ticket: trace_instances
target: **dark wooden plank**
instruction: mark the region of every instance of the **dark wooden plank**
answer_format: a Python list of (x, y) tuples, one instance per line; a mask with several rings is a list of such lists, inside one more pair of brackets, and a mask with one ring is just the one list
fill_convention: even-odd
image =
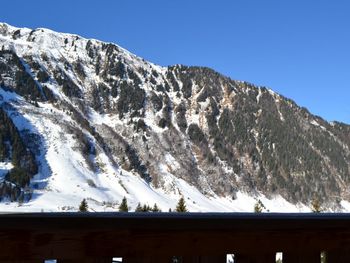
[(251, 251), (249, 254), (237, 253), (234, 254), (234, 262), (237, 263), (275, 263), (276, 261), (276, 253), (257, 253), (254, 251), (254, 247), (251, 247)]
[(342, 249), (326, 252), (326, 262), (329, 263), (349, 263), (350, 261), (350, 247), (348, 250)]
[(50, 214), (40, 213), (37, 214), (0, 215), (0, 260), (12, 260), (18, 258), (34, 259), (55, 258), (78, 260), (84, 258), (111, 258), (116, 255), (127, 257), (161, 257), (171, 255), (196, 256), (201, 255), (223, 255), (229, 252), (238, 251), (243, 255), (248, 254), (254, 249), (256, 253), (261, 254), (267, 251), (285, 251), (290, 252), (308, 249), (312, 251), (330, 251), (342, 248), (350, 247), (350, 214), (222, 214), (162, 213), (130, 214), (114, 213), (78, 213)]
[(123, 263), (172, 263), (172, 257), (170, 256), (162, 256), (164, 257), (158, 256), (160, 257), (152, 256), (145, 256), (143, 257), (123, 257)]
[(59, 259), (58, 258), (57, 263), (112, 263), (112, 258), (82, 258), (78, 259)]
[(226, 255), (212, 255), (208, 256), (185, 256), (181, 258), (181, 263), (226, 263)]
[(291, 252), (283, 253), (283, 263), (320, 263), (321, 259), (320, 254), (320, 252), (306, 251), (298, 251), (296, 252)]

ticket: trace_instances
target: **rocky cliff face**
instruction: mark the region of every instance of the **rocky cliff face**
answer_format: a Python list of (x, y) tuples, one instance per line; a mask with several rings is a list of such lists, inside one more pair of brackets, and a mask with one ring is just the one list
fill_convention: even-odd
[(235, 81), (208, 68), (182, 66), (160, 67), (146, 61), (113, 44), (85, 39), (75, 35), (58, 33), (45, 29), (18, 29), (5, 24), (0, 24), (0, 131), (0, 157), (2, 184), (15, 187), (17, 192), (11, 196), (11, 191), (3, 191), (2, 198), (16, 200), (21, 197), (27, 200), (34, 194), (32, 201), (43, 200), (53, 192), (59, 193), (63, 199), (73, 195), (77, 199), (87, 194), (97, 205), (117, 199), (124, 195), (128, 195), (134, 204), (138, 201), (149, 202), (134, 191), (132, 181), (138, 179), (137, 185), (144, 184), (144, 190), (160, 196), (169, 204), (180, 195), (187, 195), (195, 210), (211, 210), (191, 196), (189, 187), (204, 199), (234, 202), (239, 192), (254, 197), (263, 196), (270, 200), (279, 195), (292, 204), (303, 204), (308, 206), (313, 198), (319, 198), (329, 209), (341, 209), (341, 201), (349, 200), (350, 126), (339, 123), (329, 123), (300, 107), (290, 100), (264, 87), (257, 87), (247, 82)]

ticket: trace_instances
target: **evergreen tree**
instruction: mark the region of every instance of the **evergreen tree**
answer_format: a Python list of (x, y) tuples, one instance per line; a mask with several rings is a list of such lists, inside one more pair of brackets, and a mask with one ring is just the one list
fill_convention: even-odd
[(152, 212), (161, 212), (160, 208), (158, 207), (156, 203), (155, 203), (152, 209)]
[(187, 211), (185, 200), (183, 196), (179, 199), (177, 206), (176, 207), (176, 212), (188, 212), (188, 209)]
[(86, 199), (83, 199), (80, 204), (79, 208), (79, 212), (88, 212), (88, 205)]
[(151, 207), (148, 205), (144, 204), (142, 208), (142, 212), (150, 212), (151, 211)]
[(22, 191), (20, 195), (18, 198), (18, 206), (22, 206), (24, 202), (24, 194)]
[(119, 212), (127, 212), (129, 211), (129, 207), (128, 206), (126, 197), (125, 196), (122, 200), (122, 201), (119, 207)]
[(311, 203), (311, 206), (312, 212), (317, 213), (321, 213), (322, 211), (321, 203), (319, 199), (318, 198), (314, 198)]
[(267, 209), (266, 208), (262, 202), (260, 201), (262, 200), (258, 200), (256, 204), (254, 206), (254, 211), (255, 213), (259, 213), (263, 212), (263, 209)]
[(138, 203), (137, 208), (136, 206), (135, 212), (142, 212), (142, 207), (140, 203)]

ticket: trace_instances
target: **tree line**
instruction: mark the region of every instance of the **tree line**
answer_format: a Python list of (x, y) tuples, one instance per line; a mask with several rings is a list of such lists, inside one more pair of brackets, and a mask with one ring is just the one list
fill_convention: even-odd
[[(143, 204), (143, 205), (139, 202), (137, 206), (134, 211), (135, 212), (162, 212), (162, 211), (158, 206), (156, 203), (152, 207), (147, 204)], [(320, 201), (319, 198), (316, 197), (315, 196), (311, 202), (311, 209), (313, 213), (320, 213), (324, 210)], [(177, 205), (174, 211), (175, 212), (188, 212), (188, 211), (184, 197), (182, 196), (178, 201)], [(258, 200), (254, 205), (254, 210), (253, 208), (254, 213), (256, 213), (269, 212), (261, 200)], [(130, 212), (130, 207), (128, 204), (126, 197), (123, 197), (123, 198), (118, 208), (119, 213), (120, 212)], [(88, 212), (89, 207), (88, 206), (86, 199), (83, 199), (80, 204), (79, 208), (79, 212)], [(170, 208), (168, 212), (173, 212)]]
[[(143, 205), (139, 202), (137, 206), (134, 211), (135, 212), (162, 212), (162, 211), (156, 203), (152, 207), (147, 204), (143, 204)], [(188, 211), (184, 197), (182, 196), (179, 200), (175, 209), (174, 212), (188, 212)], [(123, 198), (118, 208), (119, 213), (120, 212), (130, 212), (131, 208), (128, 204), (126, 197), (123, 197)], [(89, 207), (86, 199), (84, 198), (81, 202), (79, 206), (79, 212), (87, 212), (89, 211)], [(171, 207), (168, 212), (172, 212)]]

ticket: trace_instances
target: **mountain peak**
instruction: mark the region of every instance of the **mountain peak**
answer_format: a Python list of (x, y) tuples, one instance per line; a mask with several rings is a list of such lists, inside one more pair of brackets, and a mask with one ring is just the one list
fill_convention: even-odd
[(76, 209), (83, 198), (89, 201), (89, 206), (97, 210), (113, 209), (125, 195), (133, 208), (140, 202), (159, 205), (164, 211), (174, 207), (179, 197), (184, 196), (190, 211), (251, 211), (259, 198), (270, 211), (307, 211), (313, 199), (321, 200), (328, 210), (342, 210), (350, 208), (347, 190), (350, 167), (350, 127), (346, 125), (330, 124), (313, 115), (290, 100), (264, 87), (257, 87), (247, 82), (232, 80), (208, 68), (182, 66), (160, 67), (144, 60), (116, 45), (65, 33), (59, 33), (46, 29), (19, 29), (3, 23), (0, 27), (0, 119), (5, 125), (0, 127), (0, 186), (3, 200), (26, 201), (29, 205), (19, 209), (63, 211)]

